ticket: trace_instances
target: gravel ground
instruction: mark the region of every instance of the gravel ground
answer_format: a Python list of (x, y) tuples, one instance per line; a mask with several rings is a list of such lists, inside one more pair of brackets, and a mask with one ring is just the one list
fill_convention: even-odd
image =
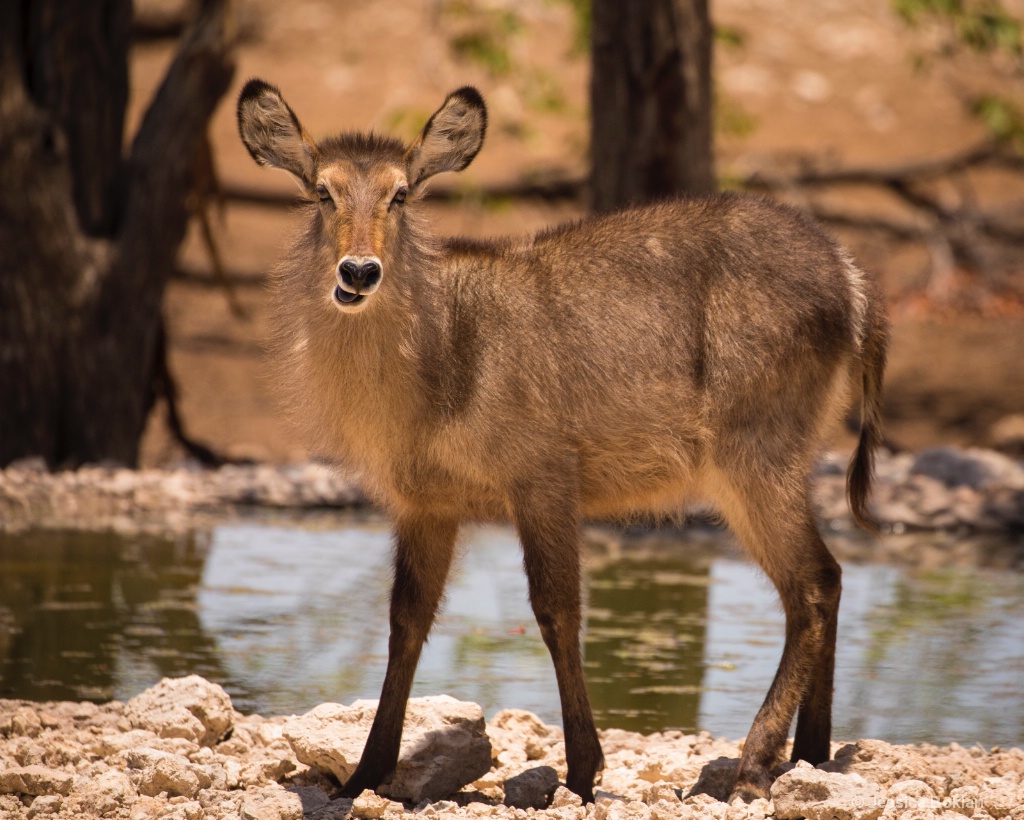
[[(350, 728), (365, 735), (373, 704), (323, 705), (305, 716), (266, 718), (236, 713), (222, 688), (195, 676), (162, 682), (128, 702), (107, 704), (0, 701), (0, 816), (7, 818), (66, 818), (304, 820), (419, 816), (620, 820), (795, 818), (859, 820), (942, 817), (1024, 818), (1024, 750), (895, 745), (871, 739), (833, 745), (833, 760), (814, 769), (805, 763), (780, 765), (770, 800), (725, 804), (743, 743), (677, 732), (643, 735), (617, 730), (601, 733), (606, 762), (595, 804), (585, 806), (558, 782), (566, 777), (562, 731), (519, 709), (500, 712), (486, 726), (478, 706), (438, 697), (414, 701), (406, 733), (424, 723), (424, 710), (459, 726), (442, 742), (445, 731), (423, 731), (407, 746), (387, 797), (365, 792), (354, 800), (337, 797), (340, 783), (332, 772), (353, 764), (345, 728), (345, 712), (356, 715)], [(464, 732), (470, 744), (458, 742), (457, 732)], [(439, 786), (438, 771), (450, 776)], [(342, 726), (334, 738), (330, 725)]]

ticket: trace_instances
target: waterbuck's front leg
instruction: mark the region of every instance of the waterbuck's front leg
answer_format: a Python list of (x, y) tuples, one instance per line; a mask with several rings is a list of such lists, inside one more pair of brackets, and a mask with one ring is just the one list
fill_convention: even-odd
[(396, 521), (395, 574), (391, 597), (389, 659), (379, 704), (360, 762), (341, 793), (347, 797), (355, 797), (365, 789), (375, 789), (393, 773), (398, 762), (405, 712), (421, 650), (432, 626), (444, 589), (451, 564), (458, 528), (458, 520), (422, 515), (405, 516)]
[(531, 603), (543, 638), (553, 660), (559, 691), (564, 728), (568, 772), (565, 785), (587, 802), (592, 802), (595, 775), (603, 765), (603, 756), (594, 722), (584, 679), (580, 646), (581, 625), (580, 518), (578, 504), (574, 494), (569, 498), (549, 495), (562, 484), (557, 477), (550, 481), (538, 480), (518, 493), (513, 502), (515, 522), (522, 542)]

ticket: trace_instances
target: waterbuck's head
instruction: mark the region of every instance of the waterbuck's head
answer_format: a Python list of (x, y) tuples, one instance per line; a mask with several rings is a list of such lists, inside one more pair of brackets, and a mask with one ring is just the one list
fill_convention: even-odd
[(482, 147), (487, 121), (485, 104), (476, 89), (467, 86), (452, 92), (429, 120), (418, 137), (408, 146), (393, 138), (370, 134), (344, 134), (315, 143), (276, 88), (256, 78), (246, 84), (239, 97), (237, 113), (240, 136), (257, 163), (287, 171), (295, 178), (317, 212), (320, 242), (330, 246), (332, 260), (325, 274), (324, 292), (341, 311), (352, 312), (364, 308), (385, 279), (406, 215), (427, 180), (439, 172), (464, 170)]

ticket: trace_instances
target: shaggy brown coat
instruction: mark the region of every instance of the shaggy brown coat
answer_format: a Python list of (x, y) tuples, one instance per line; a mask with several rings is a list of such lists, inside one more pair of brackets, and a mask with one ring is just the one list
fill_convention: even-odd
[(879, 291), (835, 244), (803, 214), (768, 200), (734, 194), (674, 200), (590, 218), (527, 237), (483, 242), (434, 237), (417, 208), (426, 180), (438, 172), (465, 168), (482, 145), (487, 114), (478, 92), (466, 87), (450, 94), (411, 147), (378, 135), (350, 134), (314, 142), (275, 88), (257, 80), (247, 84), (238, 102), (241, 138), (259, 163), (289, 170), (309, 197), (304, 228), (275, 277), (275, 298), (282, 382), (317, 451), (362, 471), (367, 488), (396, 518), (396, 545), (389, 662), (378, 713), (359, 767), (344, 790), (351, 795), (385, 781), (397, 762), (402, 720), (419, 654), (441, 599), (459, 526), (464, 519), (510, 519), (520, 532), (533, 607), (555, 665), (566, 734), (567, 786), (588, 800), (602, 759), (580, 662), (580, 523), (583, 518), (677, 513), (694, 502), (715, 507), (779, 590), (786, 615), (786, 644), (778, 671), (746, 742), (735, 793), (746, 798), (766, 795), (795, 713), (799, 712), (793, 758), (818, 763), (828, 758), (840, 570), (819, 536), (809, 502), (808, 477), (826, 431), (857, 392), (861, 399), (863, 431), (850, 468), (849, 495), (855, 517), (865, 526), (873, 450), (879, 439), (879, 396), (888, 338)]

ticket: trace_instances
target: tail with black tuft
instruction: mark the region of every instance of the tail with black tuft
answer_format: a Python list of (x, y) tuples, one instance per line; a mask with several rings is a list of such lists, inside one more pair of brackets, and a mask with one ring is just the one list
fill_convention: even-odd
[(861, 349), (862, 382), (861, 429), (858, 443), (847, 472), (847, 496), (853, 516), (858, 525), (876, 535), (880, 532), (878, 524), (868, 509), (868, 502), (874, 470), (874, 452), (882, 442), (881, 425), (881, 391), (887, 353), (889, 331), (880, 294), (871, 292), (866, 313)]

